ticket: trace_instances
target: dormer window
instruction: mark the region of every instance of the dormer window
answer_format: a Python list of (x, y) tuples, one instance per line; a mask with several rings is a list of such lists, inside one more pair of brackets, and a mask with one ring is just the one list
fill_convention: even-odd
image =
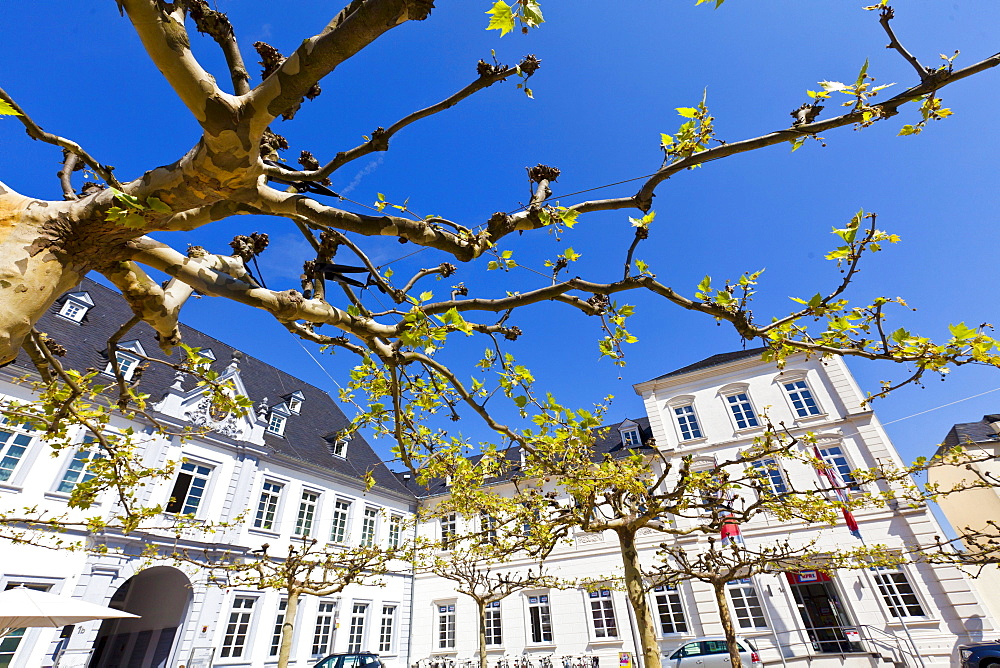
[(619, 428), (620, 435), (622, 439), (623, 446), (627, 448), (638, 448), (643, 444), (638, 426), (630, 420), (626, 420)]
[(290, 414), (285, 404), (279, 404), (271, 408), (268, 417), (268, 421), (266, 431), (273, 434), (282, 435), (288, 418)]
[(74, 322), (80, 323), (83, 319), (89, 309), (94, 306), (94, 302), (87, 292), (76, 292), (67, 294), (58, 314), (61, 316)]
[(213, 351), (209, 348), (202, 348), (197, 351), (198, 355), (207, 359), (214, 362), (217, 358)]
[(302, 405), (304, 401), (304, 396), (300, 391), (296, 391), (291, 394), (285, 396), (285, 403), (290, 413), (297, 415), (300, 413)]
[(330, 451), (332, 455), (342, 458), (346, 458), (347, 444), (348, 444), (346, 439), (336, 439), (330, 443)]
[(270, 415), (267, 427), (267, 431), (274, 434), (281, 435), (283, 434), (284, 429), (287, 418), (272, 411)]
[[(125, 380), (131, 380), (140, 363), (142, 357), (146, 356), (145, 352), (141, 345), (137, 340), (131, 341), (119, 344), (118, 348), (115, 352), (118, 368), (121, 375)], [(104, 371), (105, 374), (114, 375), (113, 366), (110, 361)]]

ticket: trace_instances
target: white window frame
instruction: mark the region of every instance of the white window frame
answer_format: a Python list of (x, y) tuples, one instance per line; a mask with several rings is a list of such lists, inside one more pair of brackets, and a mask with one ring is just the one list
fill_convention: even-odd
[[(768, 628), (767, 618), (764, 608), (765, 603), (751, 578), (744, 578), (729, 582), (726, 586), (726, 591), (734, 621), (737, 627), (742, 631)], [(750, 599), (751, 595), (756, 602), (756, 607), (760, 609), (760, 616), (755, 615), (752, 610), (754, 606)], [(745, 611), (746, 625), (740, 615), (740, 609)], [(739, 604), (736, 594), (737, 590), (739, 594)]]
[[(766, 458), (755, 460), (750, 462), (752, 469), (761, 476), (760, 481), (764, 483), (767, 487), (767, 496), (778, 496), (788, 493), (790, 486), (787, 474), (781, 465), (780, 460), (775, 457), (764, 457)], [(758, 490), (758, 494), (763, 496), (763, 490)], [(780, 484), (782, 488), (780, 491), (776, 488)]]
[(365, 506), (362, 515), (362, 527), (360, 540), (359, 544), (364, 547), (368, 547), (375, 546), (378, 541), (379, 518), (381, 514), (381, 510), (373, 506)]
[[(552, 608), (550, 590), (540, 590), (539, 591), (525, 592), (523, 598), (526, 615), (526, 621), (525, 628), (527, 645), (536, 646), (550, 646), (555, 644), (554, 626), (552, 622)], [(546, 631), (546, 625), (549, 638), (545, 639)], [(533, 610), (539, 610), (536, 616)], [(535, 640), (536, 635), (540, 640)]]
[(434, 649), (439, 652), (454, 652), (456, 648), (457, 628), (457, 605), (455, 600), (447, 600), (434, 602), (435, 624)]
[[(5, 591), (22, 585), (29, 589), (58, 594), (62, 587), (63, 579), (32, 576), (6, 576), (0, 575), (0, 591)], [(21, 649), (34, 647), (42, 632), (42, 628), (36, 627), (24, 627), (20, 636), (12, 632), (2, 639), (18, 638), (18, 642), (11, 652), (11, 660), (8, 665), (12, 668), (23, 666), (25, 663), (17, 661), (18, 653)]]
[[(6, 434), (0, 443), (0, 487), (19, 489), (19, 485), (28, 471), (36, 453), (35, 440), (31, 433), (19, 428), (11, 427), (5, 419), (0, 429), (0, 434)], [(15, 448), (19, 451), (16, 458), (10, 454)]]
[(395, 636), (397, 624), (397, 611), (399, 608), (399, 604), (392, 602), (383, 602), (380, 620), (379, 632), (378, 653), (382, 655), (396, 655), (396, 640)]
[(450, 550), (452, 546), (457, 539), (458, 533), (458, 521), (456, 513), (451, 513), (446, 516), (441, 517), (439, 522), (440, 540), (440, 550), (445, 551)]
[[(843, 441), (838, 438), (818, 438), (816, 445), (824, 461), (827, 465), (837, 469), (848, 488), (846, 493), (854, 494), (862, 491), (860, 485), (851, 473), (856, 468), (850, 455)], [(829, 453), (834, 447), (840, 449), (840, 454)], [(839, 465), (836, 461), (838, 457), (843, 459), (843, 465)]]
[(279, 602), (272, 631), (271, 641), (268, 652), (268, 657), (274, 657), (279, 655), (282, 634), (285, 617), (287, 610), (287, 598), (282, 597)]
[(368, 615), (371, 608), (371, 601), (353, 601), (350, 620), (348, 630), (348, 647), (346, 651), (349, 653), (357, 653), (363, 651), (363, 648), (367, 648)]
[(402, 538), (403, 516), (396, 514), (391, 514), (388, 523), (388, 530), (387, 543), (389, 548), (398, 548), (402, 542)]
[[(675, 637), (689, 635), (691, 626), (684, 601), (683, 593), (679, 585), (660, 585), (652, 588), (649, 594), (651, 612), (655, 616), (659, 637)], [(664, 630), (664, 616), (668, 618), (669, 624), (673, 631)], [(664, 599), (663, 605), (666, 609), (661, 609), (660, 596)], [(676, 630), (679, 624), (683, 625), (683, 630)], [(680, 622), (676, 619), (679, 613)]]
[(313, 636), (309, 655), (314, 659), (322, 658), (332, 653), (337, 627), (337, 621), (339, 601), (334, 599), (319, 599), (317, 604)]
[[(219, 655), (221, 659), (233, 660), (247, 657), (252, 653), (254, 636), (255, 612), (261, 596), (243, 592), (237, 592), (233, 597), (229, 605), (227, 618), (223, 624), (222, 635), (219, 647)], [(243, 605), (237, 606), (237, 602), (243, 602)], [(242, 643), (237, 642), (242, 637)], [(249, 605), (244, 604), (249, 600)]]
[[(351, 537), (351, 521), (354, 504), (352, 500), (342, 497), (335, 497), (333, 515), (331, 525), (330, 539), (329, 542), (336, 545), (349, 545)], [(346, 509), (342, 509), (338, 508), (338, 504), (342, 504), (346, 505)], [(339, 527), (341, 535), (338, 540), (337, 533)]]
[[(204, 461), (184, 458), (173, 484), (167, 496), (167, 501), (164, 505), (164, 512), (174, 515), (180, 515), (193, 514), (196, 518), (204, 516), (208, 504), (207, 499), (210, 497), (216, 464)], [(197, 478), (205, 481), (200, 495), (192, 513), (183, 512), (190, 505), (188, 501), (193, 483)], [(176, 489), (182, 475), (187, 475), (191, 478), (184, 490), (184, 497), (174, 502), (170, 500), (175, 498), (173, 494)], [(171, 510), (170, 505), (179, 504), (178, 508)], [(199, 469), (208, 469), (207, 473), (202, 473)]]
[[(670, 399), (665, 406), (665, 410), (669, 413), (668, 420), (673, 426), (676, 437), (679, 444), (684, 445), (702, 442), (706, 440), (705, 431), (697, 409), (694, 395), (681, 395)], [(678, 409), (690, 408), (690, 417), (693, 421), (699, 435), (688, 438), (684, 437), (684, 431), (680, 423), (681, 416), (676, 413)]]
[(612, 589), (600, 589), (592, 591), (584, 591), (588, 616), (589, 626), (593, 642), (621, 641), (621, 632)]
[(641, 432), (638, 426), (632, 426), (620, 430), (620, 434), (623, 447), (631, 449), (641, 448), (642, 442)]
[[(61, 469), (61, 473), (53, 486), (51, 494), (59, 498), (68, 498), (79, 483), (88, 481), (94, 478), (94, 474), (87, 471), (87, 464), (93, 460), (103, 459), (105, 455), (98, 442), (91, 434), (87, 434), (68, 454), (67, 460)], [(68, 483), (69, 489), (65, 491), (61, 488)], [(70, 474), (74, 474), (74, 480), (69, 480)], [(73, 468), (78, 464), (82, 465), (78, 468)]]
[(290, 413), (295, 415), (299, 415), (305, 399), (300, 391), (296, 391), (286, 396), (285, 406)]
[(486, 604), (484, 611), (485, 643), (487, 647), (497, 648), (503, 646), (503, 621), (501, 601), (497, 600)]
[[(870, 569), (873, 583), (878, 594), (880, 603), (886, 614), (886, 619), (891, 623), (901, 620), (923, 620), (929, 617), (927, 613), (928, 607), (914, 579), (905, 564), (900, 564), (892, 567), (874, 567)], [(909, 594), (902, 593), (899, 588), (900, 583), (911, 589)], [(895, 574), (903, 578), (903, 583), (888, 579)], [(915, 605), (920, 610), (920, 614), (912, 614), (911, 609)], [(906, 596), (912, 596), (915, 600), (915, 604), (906, 602)], [(899, 611), (905, 611), (906, 615), (900, 616)]]
[[(292, 532), (294, 536), (305, 537), (312, 535), (319, 522), (320, 516), (320, 508), (322, 501), (322, 491), (311, 488), (303, 487), (299, 499), (299, 504), (296, 513), (295, 525)], [(313, 497), (310, 500), (307, 496)]]
[(328, 447), (331, 455), (346, 460), (348, 447), (348, 439), (344, 438), (336, 437), (328, 440)]
[[(759, 430), (763, 427), (759, 412), (756, 407), (748, 383), (734, 383), (720, 388), (718, 393), (725, 406), (734, 430), (739, 433)], [(739, 417), (734, 409), (738, 407), (741, 408), (745, 425), (741, 426)], [(744, 401), (739, 398), (742, 394), (745, 399), (745, 403), (748, 407), (751, 414), (747, 415), (743, 407)]]
[[(286, 487), (286, 481), (276, 479), (268, 477), (263, 479), (258, 497), (258, 502), (252, 525), (252, 529), (259, 531), (275, 533), (279, 533), (282, 506), (284, 497), (283, 493)], [(265, 504), (265, 496), (273, 500), (273, 507), (270, 507), (271, 519), (267, 519), (268, 508)], [(267, 489), (267, 485), (276, 486), (277, 490)], [(271, 526), (264, 526), (269, 522)]]
[(269, 414), (266, 430), (269, 433), (280, 436), (283, 435), (284, 429), (288, 418), (272, 410)]
[[(121, 375), (126, 381), (131, 380), (141, 361), (136, 355), (146, 356), (145, 352), (138, 340), (131, 341), (118, 344), (116, 348), (115, 353)], [(102, 373), (113, 376), (113, 371), (110, 359)]]
[[(786, 370), (776, 377), (774, 382), (778, 385), (787, 403), (793, 419), (797, 421), (808, 421), (823, 418), (826, 414), (808, 377), (808, 372), (804, 370)], [(795, 400), (792, 395), (803, 390), (807, 392), (816, 412), (809, 412), (805, 415), (801, 415), (795, 404)], [(799, 383), (805, 384), (805, 388), (794, 388), (790, 391), (785, 385)], [(803, 406), (808, 410), (808, 404), (803, 400)]]
[(67, 294), (57, 314), (62, 317), (74, 323), (80, 324), (88, 311), (95, 305), (88, 292), (82, 291)]

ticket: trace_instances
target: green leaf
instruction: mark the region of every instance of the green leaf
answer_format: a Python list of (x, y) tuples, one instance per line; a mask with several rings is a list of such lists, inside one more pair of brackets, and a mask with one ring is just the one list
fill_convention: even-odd
[(498, 0), (486, 13), (492, 15), (488, 25), (487, 30), (496, 29), (500, 30), (502, 36), (513, 30), (515, 26), (515, 20), (510, 7), (502, 0)]
[(172, 209), (158, 198), (152, 196), (147, 198), (146, 202), (150, 209), (159, 213), (171, 213)]
[(539, 4), (536, 0), (522, 0), (522, 14), (524, 22), (530, 27), (536, 28), (540, 23), (544, 22), (544, 20)]
[(694, 108), (677, 108), (676, 110), (678, 114), (685, 118), (697, 118), (698, 110)]

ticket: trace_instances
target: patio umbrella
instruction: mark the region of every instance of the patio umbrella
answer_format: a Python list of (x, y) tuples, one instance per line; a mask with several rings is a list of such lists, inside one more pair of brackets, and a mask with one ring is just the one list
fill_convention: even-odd
[(137, 618), (137, 615), (108, 607), (32, 589), (21, 586), (0, 593), (0, 638), (15, 629), (26, 627), (59, 627), (97, 619), (122, 618)]

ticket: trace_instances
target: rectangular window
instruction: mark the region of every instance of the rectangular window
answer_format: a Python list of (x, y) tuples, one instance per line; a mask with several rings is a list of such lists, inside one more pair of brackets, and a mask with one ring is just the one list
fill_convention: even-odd
[(308, 490), (303, 490), (295, 525), (294, 534), (298, 536), (309, 536), (312, 531), (318, 499), (319, 499), (319, 493)]
[(273, 434), (282, 435), (286, 421), (286, 417), (273, 412), (271, 412), (266, 430)]
[(364, 637), (364, 632), (368, 606), (368, 603), (353, 603), (351, 622), (348, 640), (348, 652), (356, 653), (361, 651)]
[(759, 460), (753, 462), (754, 469), (761, 475), (763, 483), (766, 489), (762, 490), (774, 495), (784, 494), (789, 490), (782, 471), (777, 461), (771, 457), (767, 459)]
[(83, 315), (87, 312), (87, 307), (80, 303), (71, 299), (67, 299), (62, 306), (58, 314), (76, 322), (82, 321)]
[(825, 462), (836, 469), (844, 481), (844, 483), (854, 489), (859, 489), (856, 480), (851, 472), (852, 468), (841, 446), (830, 446), (828, 447), (819, 447), (820, 454)]
[[(17, 628), (12, 630), (4, 636), (0, 637), (0, 668), (6, 668), (12, 664), (13, 659), (22, 640), (26, 629), (24, 628)], [(39, 591), (47, 591), (50, 585), (34, 584), (8, 581), (5, 588), (7, 590), (23, 585), (27, 588)]]
[(682, 441), (701, 439), (703, 435), (699, 425), (692, 405), (674, 407), (674, 412), (680, 432)]
[(798, 417), (806, 417), (820, 415), (820, 410), (807, 384), (803, 379), (784, 383), (783, 386), (789, 398)]
[(602, 590), (589, 593), (590, 605), (595, 634), (596, 638), (617, 638), (618, 633), (613, 604), (610, 590)]
[(234, 600), (230, 612), (220, 653), (220, 657), (242, 657), (246, 648), (247, 639), (249, 634), (253, 609), (257, 598), (244, 596), (237, 596)]
[(329, 443), (330, 454), (340, 458), (346, 458), (346, 454), (348, 442), (346, 439), (337, 439)]
[(316, 622), (311, 652), (312, 657), (326, 656), (330, 651), (332, 637), (334, 626), (334, 615), (336, 607), (336, 603), (332, 601), (320, 601), (318, 605)]
[(0, 482), (9, 480), (12, 476), (15, 469), (31, 442), (31, 437), (23, 434), (15, 434), (11, 432), (0, 430)]
[(338, 498), (335, 502), (333, 514), (333, 519), (331, 531), (331, 542), (339, 544), (346, 544), (348, 520), (351, 504), (349, 501)]
[(397, 515), (391, 515), (389, 521), (389, 529), (388, 544), (390, 548), (398, 548), (401, 542), (402, 517)]
[[(117, 362), (119, 371), (122, 377), (126, 380), (130, 380), (139, 364), (140, 360), (133, 356), (121, 351), (116, 351), (115, 355)], [(114, 371), (110, 361), (103, 373), (113, 375)]]
[(87, 470), (87, 464), (91, 461), (104, 458), (104, 453), (95, 444), (95, 439), (91, 436), (87, 436), (74, 454), (73, 458), (66, 470), (57, 488), (57, 492), (70, 494), (77, 484), (88, 481), (94, 478), (94, 474)]
[(551, 643), (553, 639), (549, 602), (549, 595), (528, 596), (528, 602), (531, 637), (531, 642), (536, 643)]
[(877, 568), (875, 572), (875, 580), (886, 605), (893, 617), (924, 617), (925, 613), (920, 603), (918, 596), (903, 571), (897, 568)]
[(767, 624), (760, 601), (752, 581), (748, 577), (740, 580), (735, 580), (728, 583), (727, 588), (733, 605), (733, 609), (739, 628), (743, 629), (754, 628), (766, 628)]
[(453, 513), (441, 518), (441, 550), (450, 550), (455, 539), (457, 531), (457, 516)]
[(395, 619), (396, 605), (383, 605), (379, 638), (379, 644), (378, 649), (379, 653), (391, 653), (393, 649), (393, 638)]
[(748, 396), (747, 392), (739, 392), (725, 397), (739, 429), (743, 429), (753, 427), (758, 427), (759, 423)]
[(676, 585), (654, 587), (654, 600), (662, 634), (686, 634), (688, 630), (679, 592)]
[(438, 605), (438, 638), (437, 649), (453, 649), (456, 645), (456, 627), (455, 604), (448, 604), (446, 605)]
[(285, 612), (287, 608), (287, 599), (282, 599), (279, 603), (278, 612), (276, 616), (269, 652), (269, 656), (278, 656), (280, 649), (283, 628), (285, 616)]
[(368, 547), (375, 545), (377, 521), (379, 513), (377, 508), (366, 507), (364, 511), (362, 522), (361, 545)]
[(497, 519), (485, 511), (480, 513), (480, 519), (481, 539), (484, 544), (496, 545), (498, 541), (497, 523)]
[(631, 429), (626, 431), (622, 432), (622, 437), (624, 446), (630, 448), (638, 448), (641, 444), (640, 433), (635, 429)]
[(281, 484), (266, 480), (263, 484), (254, 522), (254, 527), (269, 530), (273, 530), (275, 525), (275, 518), (282, 488)]
[(168, 513), (192, 514), (196, 513), (203, 499), (211, 471), (211, 467), (190, 462), (186, 462), (181, 465), (181, 470), (178, 476), (165, 509)]
[(502, 644), (502, 629), (500, 601), (496, 601), (486, 604), (485, 611), (485, 644), (489, 645), (497, 646)]

